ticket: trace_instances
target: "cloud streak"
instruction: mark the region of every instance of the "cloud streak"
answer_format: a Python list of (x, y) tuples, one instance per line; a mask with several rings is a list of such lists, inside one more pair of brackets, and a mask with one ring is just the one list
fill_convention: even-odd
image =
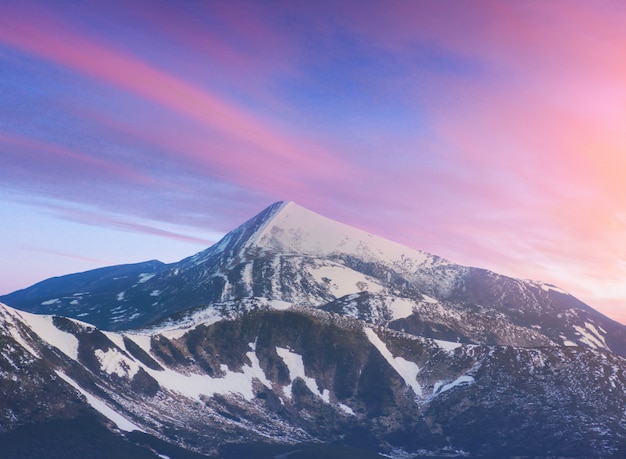
[[(250, 174), (236, 175), (240, 171), (249, 171), (259, 167), (297, 174), (299, 170), (314, 171), (317, 177), (337, 178), (333, 172), (345, 169), (346, 164), (320, 148), (310, 145), (305, 148), (277, 132), (271, 127), (208, 90), (196, 87), (122, 52), (113, 50), (71, 33), (68, 28), (56, 23), (53, 18), (40, 19), (35, 15), (32, 24), (27, 24), (5, 20), (0, 28), (0, 39), (5, 43), (22, 50), (106, 82), (175, 112), (220, 135), (224, 135), (239, 145), (225, 154), (200, 153), (197, 148), (184, 148), (177, 150), (181, 154), (192, 155), (194, 160), (209, 165), (217, 176), (227, 175), (246, 184)], [(236, 169), (232, 166), (245, 160), (250, 163), (248, 167)]]
[[(539, 278), (558, 285), (625, 321), (626, 288), (621, 281), (626, 273), (626, 183), (626, 141), (622, 128), (626, 113), (626, 69), (618, 58), (626, 44), (625, 11), (616, 3), (483, 1), (462, 6), (452, 2), (278, 2), (269, 7), (255, 2), (201, 2), (174, 9), (169, 2), (112, 2), (100, 5), (0, 5), (0, 57), (5, 57), (8, 78), (0, 83), (0, 140), (3, 186), (33, 197), (54, 197), (67, 208), (87, 206), (103, 210), (102, 215), (82, 216), (81, 221), (123, 232), (138, 232), (184, 241), (185, 231), (163, 229), (166, 220), (208, 231), (227, 231), (276, 199), (292, 199), (319, 212), (389, 238), (462, 262), (522, 277)], [(202, 244), (214, 237), (191, 236), (188, 242)]]

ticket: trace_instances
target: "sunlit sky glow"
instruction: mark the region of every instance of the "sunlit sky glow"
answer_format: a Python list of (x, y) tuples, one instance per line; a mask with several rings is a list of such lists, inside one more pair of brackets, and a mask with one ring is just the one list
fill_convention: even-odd
[(180, 1), (4, 1), (0, 2), (0, 293), (7, 293), (46, 278), (108, 265), (158, 259), (171, 263), (203, 249), (274, 201), (291, 200), (326, 216), (459, 263), (556, 284), (616, 320), (626, 324), (626, 100), (626, 7), (622, 1)]

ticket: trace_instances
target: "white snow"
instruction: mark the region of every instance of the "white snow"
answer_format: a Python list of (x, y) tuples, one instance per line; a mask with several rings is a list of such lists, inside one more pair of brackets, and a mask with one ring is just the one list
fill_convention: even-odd
[[(335, 221), (299, 206), (292, 202), (285, 202), (253, 237), (249, 240), (248, 244), (268, 249), (274, 249), (284, 253), (295, 253), (323, 257), (333, 254), (357, 255), (367, 260), (382, 262), (406, 273), (414, 273), (417, 267), (424, 263), (432, 263), (434, 257), (424, 252), (416, 250)], [(448, 264), (443, 260), (439, 260), (439, 264)]]
[(252, 276), (252, 271), (253, 263), (247, 263), (242, 270), (241, 275), (242, 285), (246, 286), (247, 290), (246, 295), (248, 296), (252, 296), (252, 287), (253, 283)]
[[(149, 334), (134, 334), (130, 335), (125, 335), (136, 344), (143, 350), (150, 355), (150, 351), (151, 335)], [(122, 341), (122, 344), (118, 344), (117, 340), (112, 339), (107, 331), (107, 336), (115, 343), (120, 347), (124, 347)]]
[(607, 346), (604, 338), (601, 334), (593, 324), (586, 322), (584, 328), (579, 326), (574, 325), (573, 328), (582, 336), (581, 341), (593, 348), (607, 349)]
[(417, 381), (417, 375), (419, 372), (419, 367), (414, 363), (406, 360), (401, 357), (394, 357), (388, 349), (385, 344), (371, 328), (365, 326), (364, 331), (369, 341), (372, 343), (385, 359), (404, 380), (406, 385), (412, 388), (413, 392), (418, 396), (422, 396), (422, 390), (420, 385)]
[(423, 294), (422, 295), (422, 301), (426, 303), (428, 303), (435, 304), (439, 301), (427, 295)]
[(133, 335), (133, 341), (136, 337), (147, 336), (146, 347), (145, 351), (149, 350), (150, 335), (160, 334), (170, 339), (176, 339), (181, 337), (186, 333), (200, 324), (207, 325), (207, 326), (224, 318), (218, 309), (209, 307), (195, 312), (174, 323), (167, 322), (160, 326), (144, 330), (147, 335), (141, 332), (137, 336)]
[(443, 384), (442, 382), (437, 382), (434, 386), (433, 391), (433, 395), (438, 395), (460, 385), (467, 385), (472, 384), (476, 381), (472, 376), (466, 375), (462, 375), (453, 381), (447, 384)]
[(118, 351), (118, 349), (113, 348), (106, 351), (99, 349), (95, 350), (95, 355), (98, 359), (100, 361), (102, 370), (109, 374), (115, 374), (120, 377), (125, 377), (132, 378), (139, 370), (139, 365), (133, 360), (126, 357)]
[(393, 315), (393, 320), (395, 320), (408, 317), (412, 314), (416, 304), (412, 301), (404, 298), (394, 297), (389, 297), (390, 303), (388, 306)]
[(567, 295), (569, 295), (569, 293), (562, 289), (551, 284), (545, 283), (540, 281), (530, 280), (525, 280), (525, 282), (529, 283), (537, 287), (538, 287), (547, 292), (552, 291), (560, 293)]
[(286, 310), (293, 306), (292, 302), (269, 299), (261, 297), (252, 297), (236, 301), (228, 301), (221, 303), (210, 305), (202, 309), (196, 310), (191, 314), (180, 319), (175, 322), (166, 322), (158, 326), (139, 331), (140, 336), (147, 334), (161, 334), (170, 339), (175, 339), (179, 338), (192, 329), (201, 324), (207, 326), (224, 319), (236, 315), (236, 313), (229, 313), (228, 309), (240, 305), (248, 300), (251, 304), (256, 306), (267, 307), (278, 310)]
[(447, 351), (453, 351), (458, 348), (462, 346), (462, 344), (460, 343), (441, 340), (434, 339), (433, 341), (437, 344), (438, 347)]
[(188, 397), (200, 400), (202, 395), (209, 396), (216, 394), (227, 394), (238, 393), (247, 400), (252, 400), (255, 396), (253, 389), (253, 381), (257, 380), (267, 387), (271, 387), (271, 383), (267, 378), (261, 368), (257, 357), (254, 351), (255, 343), (248, 343), (253, 351), (246, 353), (253, 366), (244, 365), (241, 372), (229, 370), (224, 364), (221, 369), (226, 373), (224, 377), (218, 378), (213, 378), (207, 375), (193, 374), (185, 375), (166, 368), (163, 372), (143, 367), (162, 387), (179, 393)]
[(78, 340), (74, 335), (62, 331), (54, 326), (52, 316), (46, 315), (39, 315), (22, 312), (20, 313), (24, 320), (33, 330), (37, 335), (50, 344), (56, 347), (65, 354), (75, 360), (78, 360)]
[(324, 278), (332, 280), (328, 284), (330, 292), (337, 298), (345, 296), (356, 292), (367, 291), (377, 293), (383, 290), (383, 287), (374, 279), (361, 273), (341, 265), (329, 262), (327, 265), (311, 268), (309, 268), (309, 272), (319, 284), (324, 284)]
[(41, 358), (40, 354), (31, 347), (24, 339), (16, 328), (15, 327), (12, 331), (11, 336), (27, 351), (32, 355), (38, 358)]
[(286, 310), (293, 306), (293, 303), (279, 300), (269, 300), (268, 303), (273, 309), (280, 310)]
[(127, 432), (134, 431), (143, 431), (141, 428), (111, 408), (102, 401), (86, 391), (67, 375), (55, 369), (55, 373), (62, 379), (73, 387), (85, 397), (90, 405), (99, 412), (117, 425), (118, 428)]
[(307, 376), (306, 375), (302, 356), (286, 348), (276, 347), (276, 351), (288, 368), (291, 382), (286, 386), (285, 395), (291, 398), (293, 381), (297, 378), (302, 379), (311, 392), (317, 395), (329, 404), (330, 400), (330, 392), (326, 389), (320, 392), (316, 380)]
[(116, 332), (104, 331), (101, 330), (102, 333), (107, 336), (108, 340), (109, 339), (121, 349), (125, 349), (124, 343), (123, 341), (124, 335), (121, 334)]
[(61, 302), (59, 298), (54, 298), (56, 299), (52, 299), (45, 301), (41, 302), (41, 305), (50, 305)]
[(18, 327), (18, 322), (23, 322), (22, 317), (18, 311), (0, 302), (0, 317), (4, 317), (6, 324), (11, 326), (9, 332), (15, 341), (16, 341), (33, 356), (40, 358), (40, 354), (30, 346), (22, 335)]
[(340, 403), (338, 403), (338, 408), (339, 406), (340, 410), (349, 415), (354, 416), (355, 416), (355, 412), (348, 406), (344, 404)]
[(138, 279), (138, 283), (144, 283), (153, 278), (157, 274), (153, 273), (140, 273)]
[[(591, 333), (601, 342), (604, 347), (608, 347), (606, 343), (605, 339), (603, 335), (592, 323), (586, 322), (585, 324), (585, 328)], [(606, 331), (600, 327), (599, 328), (606, 334)]]

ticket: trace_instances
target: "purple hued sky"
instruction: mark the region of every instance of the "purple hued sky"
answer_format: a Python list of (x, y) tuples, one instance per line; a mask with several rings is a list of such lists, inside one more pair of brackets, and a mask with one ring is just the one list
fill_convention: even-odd
[(230, 1), (52, 1), (0, 0), (0, 293), (7, 293), (52, 276), (110, 265), (151, 260), (176, 261), (203, 249), (276, 200), (292, 200), (323, 215), (459, 263), (556, 284), (618, 321), (626, 324), (626, 27), (626, 5), (621, 1)]

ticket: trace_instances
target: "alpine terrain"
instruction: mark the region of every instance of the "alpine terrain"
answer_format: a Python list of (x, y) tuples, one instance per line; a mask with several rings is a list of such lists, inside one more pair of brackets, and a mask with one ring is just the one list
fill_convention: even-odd
[(291, 202), (277, 202), (226, 235), (218, 244), (174, 264), (155, 261), (111, 267), (50, 279), (0, 298), (0, 458), (57, 457), (126, 458), (271, 458), (558, 457), (624, 457), (626, 453), (626, 329), (552, 284), (506, 277), (486, 270), (462, 266), (322, 217)]

